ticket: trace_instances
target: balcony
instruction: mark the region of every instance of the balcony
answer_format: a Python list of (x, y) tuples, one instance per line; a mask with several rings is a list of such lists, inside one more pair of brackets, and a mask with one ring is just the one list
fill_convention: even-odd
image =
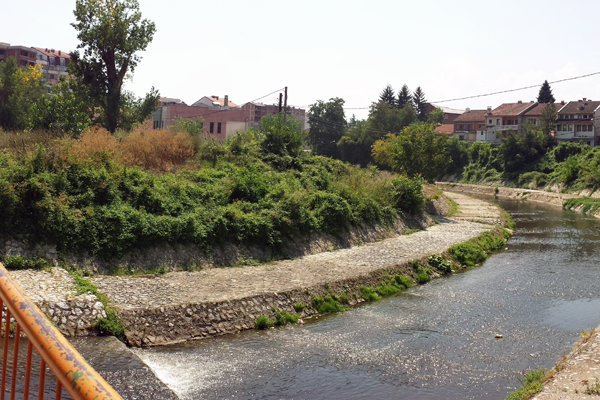
[(505, 131), (511, 130), (516, 132), (517, 130), (518, 132), (519, 126), (517, 125), (502, 125), (500, 130)]

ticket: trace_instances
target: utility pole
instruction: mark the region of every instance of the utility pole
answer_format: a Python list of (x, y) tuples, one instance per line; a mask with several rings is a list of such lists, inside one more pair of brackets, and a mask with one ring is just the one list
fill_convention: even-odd
[(287, 104), (288, 98), (287, 89), (288, 89), (286, 85), (285, 90), (284, 108), (284, 123), (286, 122), (287, 110)]
[(279, 114), (281, 114), (282, 108), (282, 95), (283, 97), (282, 93), (279, 93), (279, 111), (278, 109)]

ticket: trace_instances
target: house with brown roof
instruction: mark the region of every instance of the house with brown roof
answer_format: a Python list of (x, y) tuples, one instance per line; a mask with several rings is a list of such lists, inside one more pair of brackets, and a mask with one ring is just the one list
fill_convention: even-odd
[(454, 129), (452, 135), (452, 137), (471, 142), (475, 142), (478, 130), (485, 126), (485, 116), (486, 110), (471, 110), (467, 108), (464, 113), (454, 119), (453, 123)]
[(45, 48), (33, 47), (36, 51), (36, 63), (41, 65), (45, 79), (50, 83), (56, 83), (62, 77), (68, 76), (67, 69), (70, 61), (70, 57), (68, 53), (63, 51), (50, 48)]
[[(546, 108), (550, 103), (538, 103), (537, 105), (525, 113), (524, 123), (526, 124), (539, 126), (541, 123), (541, 118), (543, 113)], [(555, 107), (557, 112), (565, 105), (563, 101), (562, 103), (555, 103)]]
[(594, 146), (598, 142), (596, 138), (600, 132), (599, 128), (600, 124), (600, 101), (594, 101), (584, 98), (581, 100), (569, 102), (558, 111), (558, 117), (555, 135), (558, 141), (578, 142)]
[(507, 137), (510, 130), (517, 133), (521, 130), (521, 126), (525, 123), (525, 114), (539, 104), (534, 102), (526, 103), (520, 101), (516, 103), (504, 103), (492, 111), (490, 106), (485, 115), (485, 126), (477, 135), (477, 141), (487, 142), (493, 144), (500, 144), (503, 137)]

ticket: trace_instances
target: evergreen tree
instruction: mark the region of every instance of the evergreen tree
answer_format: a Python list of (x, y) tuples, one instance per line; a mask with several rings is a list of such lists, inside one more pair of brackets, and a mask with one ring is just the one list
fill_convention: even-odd
[(422, 122), (426, 121), (427, 117), (427, 112), (425, 95), (419, 85), (413, 94), (412, 99), (417, 116), (418, 120)]
[(545, 80), (541, 87), (538, 95), (537, 102), (542, 103), (554, 103), (555, 99), (552, 93), (552, 91), (549, 84), (547, 80)]
[(407, 85), (405, 83), (402, 87), (402, 89), (398, 92), (398, 96), (397, 105), (399, 109), (403, 109), (406, 104), (408, 104), (412, 105), (412, 97), (409, 89)]
[(396, 104), (395, 93), (392, 87), (388, 84), (383, 90), (380, 94), (379, 100), (380, 102), (384, 102), (393, 107), (396, 107)]

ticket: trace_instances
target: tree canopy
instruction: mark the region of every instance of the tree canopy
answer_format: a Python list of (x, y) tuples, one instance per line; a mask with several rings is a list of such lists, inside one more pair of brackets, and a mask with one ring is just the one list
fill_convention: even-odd
[(401, 89), (398, 93), (398, 97), (397, 104), (398, 108), (404, 108), (406, 104), (408, 104), (412, 106), (412, 97), (409, 89), (407, 85), (405, 84), (404, 84)]
[(383, 102), (388, 104), (388, 105), (392, 107), (396, 107), (397, 105), (395, 95), (395, 93), (391, 85), (388, 84), (383, 90), (380, 94), (379, 98), (379, 102)]
[(552, 93), (552, 91), (549, 84), (547, 80), (545, 80), (541, 87), (538, 95), (537, 102), (542, 103), (554, 103), (555, 99)]
[(343, 107), (345, 102), (342, 98), (333, 98), (326, 102), (320, 100), (310, 106), (308, 113), (308, 121), (310, 126), (309, 139), (313, 150), (316, 154), (337, 157), (337, 143), (347, 131), (347, 124)]
[(554, 131), (556, 127), (556, 123), (558, 119), (557, 110), (554, 102), (550, 102), (545, 108), (542, 113), (540, 120), (542, 132), (547, 135), (550, 135), (552, 131)]
[(22, 69), (17, 64), (15, 57), (10, 57), (4, 62), (0, 62), (0, 127), (7, 130), (21, 130), (26, 128), (28, 123), (28, 118), (31, 106), (42, 97), (45, 91), (43, 84), (42, 73), (39, 66), (28, 66)]
[(417, 116), (418, 120), (422, 122), (426, 121), (427, 116), (427, 112), (425, 94), (419, 85), (413, 94), (412, 99)]
[(452, 161), (446, 146), (447, 136), (435, 134), (435, 124), (415, 123), (403, 129), (402, 133), (398, 135), (388, 135), (383, 139), (374, 143), (372, 152), (375, 160), (378, 164), (386, 165), (390, 167), (396, 172), (404, 174), (412, 178), (420, 174), (427, 182), (433, 182), (439, 175), (444, 173)]
[(123, 94), (122, 87), (127, 74), (133, 73), (141, 59), (137, 53), (146, 49), (156, 31), (154, 23), (142, 17), (137, 0), (77, 0), (74, 12), (76, 22), (71, 24), (77, 31), (77, 37), (80, 41), (77, 49), (83, 49), (83, 55), (76, 51), (70, 54), (71, 61), (69, 65), (69, 72), (76, 77), (89, 98), (94, 102), (93, 107), (98, 107), (103, 111), (98, 120), (112, 133), (123, 124), (131, 125), (131, 118), (138, 122), (144, 121), (155, 108), (158, 101), (158, 93), (153, 90), (141, 101), (134, 101), (136, 108), (131, 116), (123, 107), (132, 105), (131, 95)]

